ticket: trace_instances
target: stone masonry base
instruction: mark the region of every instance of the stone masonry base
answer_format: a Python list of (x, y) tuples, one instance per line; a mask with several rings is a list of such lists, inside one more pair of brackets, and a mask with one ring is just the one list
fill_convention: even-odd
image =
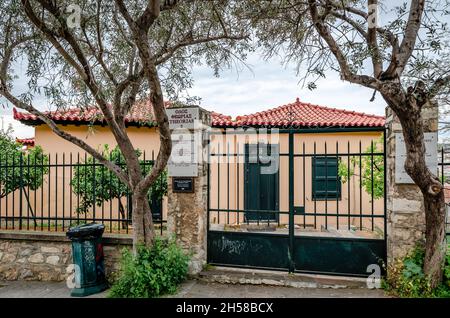
[[(28, 280), (51, 281), (64, 281), (69, 276), (68, 267), (72, 262), (71, 242), (65, 237), (65, 233), (47, 233), (15, 231), (0, 231), (0, 280)], [(132, 238), (125, 236), (114, 236), (104, 235), (104, 239), (105, 269), (107, 277), (119, 269), (121, 252), (123, 248), (130, 248), (132, 243)]]

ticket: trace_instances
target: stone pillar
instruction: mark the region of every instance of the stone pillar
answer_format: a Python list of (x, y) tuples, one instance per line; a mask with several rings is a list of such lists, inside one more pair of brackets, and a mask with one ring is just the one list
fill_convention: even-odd
[[(189, 273), (194, 274), (199, 273), (203, 268), (206, 263), (207, 237), (207, 192), (208, 186), (207, 179), (207, 159), (203, 150), (206, 145), (207, 141), (205, 137), (211, 121), (210, 113), (198, 107), (198, 117), (193, 129), (189, 128), (188, 130), (194, 140), (193, 145), (195, 148), (197, 161), (196, 163), (198, 173), (193, 178), (193, 192), (177, 192), (173, 183), (174, 179), (180, 179), (176, 176), (170, 176), (170, 165), (169, 168), (168, 193), (168, 210), (167, 225), (169, 234), (175, 234), (176, 240), (183, 248), (191, 253), (191, 261), (189, 267)], [(174, 147), (172, 154), (177, 150), (174, 142)]]
[[(402, 133), (402, 129), (399, 120), (389, 107), (386, 108), (387, 142), (386, 152), (387, 160), (387, 209), (386, 213), (387, 221), (387, 247), (388, 265), (395, 259), (403, 257), (411, 251), (417, 243), (424, 239), (425, 227), (425, 217), (422, 193), (415, 184), (402, 183), (396, 183), (396, 133)], [(437, 132), (438, 128), (438, 105), (434, 103), (423, 107), (422, 114), (424, 122), (424, 132)]]

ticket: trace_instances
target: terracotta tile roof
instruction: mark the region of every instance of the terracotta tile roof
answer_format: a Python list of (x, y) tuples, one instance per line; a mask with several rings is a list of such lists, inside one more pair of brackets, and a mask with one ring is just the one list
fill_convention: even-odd
[(210, 124), (214, 127), (218, 127), (227, 126), (227, 123), (231, 122), (232, 120), (231, 116), (224, 115), (213, 111), (211, 113), (211, 117), (212, 123)]
[[(231, 117), (215, 112), (211, 112), (212, 122), (212, 127), (241, 127), (245, 126), (264, 127), (374, 127), (383, 127), (386, 119), (382, 116), (371, 115), (363, 113), (320, 106), (301, 102), (297, 99), (295, 102), (265, 111), (243, 116), (238, 116), (234, 121)], [(74, 108), (66, 110), (49, 111), (45, 113), (52, 119), (58, 123), (72, 124), (104, 123), (103, 114), (96, 108)], [(125, 119), (127, 124), (149, 125), (151, 126), (156, 124), (153, 120), (154, 116), (153, 109), (149, 100), (145, 100), (135, 104)], [(43, 123), (34, 114), (19, 112), (13, 108), (14, 115), (14, 119), (19, 120), (23, 123), (31, 125), (35, 125)], [(170, 107), (171, 102), (166, 102), (166, 107)]]
[[(93, 107), (89, 108), (72, 108), (65, 110), (48, 111), (44, 113), (57, 123), (71, 124), (104, 123), (104, 119), (100, 109)], [(125, 118), (125, 124), (135, 124), (152, 126), (157, 124), (153, 119), (154, 117), (153, 108), (149, 100), (145, 100), (137, 103), (132, 107), (129, 113)], [(14, 119), (18, 120), (25, 124), (34, 125), (42, 123), (38, 117), (32, 114), (18, 111), (14, 108), (13, 111)], [(221, 113), (211, 112), (213, 122), (221, 123), (225, 121), (231, 120), (231, 117), (220, 114)], [(166, 101), (166, 107), (170, 107), (171, 103)]]
[(24, 144), (22, 145), (33, 146), (35, 145), (35, 138), (33, 137), (31, 138), (16, 138), (16, 142), (19, 143)]
[[(87, 108), (72, 108), (65, 110), (48, 111), (44, 113), (56, 122), (73, 123), (103, 123), (104, 121), (103, 115), (99, 109), (95, 107), (89, 107)], [(125, 123), (132, 123), (144, 125), (155, 125), (154, 119), (153, 109), (149, 100), (144, 101), (138, 102), (133, 106), (128, 114), (125, 118)], [(37, 116), (29, 113), (19, 112), (14, 108), (13, 110), (14, 118), (26, 124), (39, 124), (41, 122)], [(166, 103), (167, 108), (171, 103)]]
[(382, 127), (385, 123), (385, 117), (327, 107), (315, 105), (308, 103), (303, 103), (297, 98), (295, 102), (261, 112), (243, 116), (239, 116), (234, 120), (223, 120), (216, 124), (216, 126), (227, 126), (238, 127), (245, 126), (268, 127), (353, 127)]

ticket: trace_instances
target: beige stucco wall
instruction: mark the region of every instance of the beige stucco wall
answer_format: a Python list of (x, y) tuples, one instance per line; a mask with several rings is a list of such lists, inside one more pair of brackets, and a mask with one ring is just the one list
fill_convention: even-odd
[[(35, 141), (36, 145), (41, 145), (46, 153), (54, 154), (58, 153), (61, 157), (63, 152), (67, 155), (72, 152), (74, 157), (78, 152), (84, 156), (84, 151), (77, 146), (57, 136), (45, 125), (40, 125), (35, 128)], [(108, 144), (112, 148), (118, 144), (114, 138), (108, 127), (96, 126), (89, 128), (85, 125), (81, 126), (76, 126), (72, 125), (64, 126), (59, 125), (59, 128), (86, 142), (95, 148), (101, 148), (104, 144)], [(156, 128), (140, 127), (127, 127), (127, 133), (135, 148), (139, 149), (146, 152), (147, 158), (151, 158), (152, 151), (155, 151), (155, 158), (159, 147), (159, 138)]]

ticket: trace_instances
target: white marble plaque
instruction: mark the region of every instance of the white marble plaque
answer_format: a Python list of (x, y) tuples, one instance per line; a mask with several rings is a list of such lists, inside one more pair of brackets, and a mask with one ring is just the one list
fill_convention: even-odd
[(172, 133), (172, 152), (168, 162), (168, 175), (172, 177), (194, 177), (198, 176), (198, 168), (196, 154), (194, 134), (188, 131), (182, 133)]
[[(401, 133), (396, 133), (396, 141), (395, 164), (395, 182), (399, 184), (412, 184), (414, 183), (407, 173), (404, 168), (406, 157), (406, 149), (403, 134)], [(425, 160), (428, 167), (432, 173), (436, 174), (437, 172), (438, 161), (437, 158), (437, 133), (424, 133), (424, 140), (426, 152), (425, 156)]]
[(168, 117), (169, 125), (169, 129), (192, 129), (196, 128), (195, 125), (199, 118), (199, 111), (198, 107), (188, 107), (184, 108), (167, 108), (166, 111)]

